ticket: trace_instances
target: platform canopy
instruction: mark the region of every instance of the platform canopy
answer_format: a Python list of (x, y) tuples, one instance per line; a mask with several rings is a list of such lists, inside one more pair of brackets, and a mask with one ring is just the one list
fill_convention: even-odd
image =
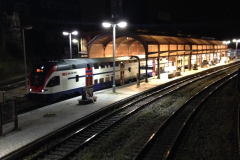
[[(184, 55), (188, 55), (213, 53), (217, 53), (226, 52), (228, 46), (221, 41), (215, 40), (210, 40), (191, 38), (176, 37), (164, 36), (152, 35), (134, 34), (123, 32), (116, 32), (116, 57), (120, 57), (138, 55), (144, 55), (149, 58), (151, 57)], [(111, 32), (107, 33), (100, 34), (94, 37), (88, 44), (88, 48), (89, 58), (94, 58), (113, 57), (113, 37)]]

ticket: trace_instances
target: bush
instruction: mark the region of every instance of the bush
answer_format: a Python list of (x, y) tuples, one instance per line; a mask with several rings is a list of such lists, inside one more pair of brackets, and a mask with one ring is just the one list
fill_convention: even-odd
[(19, 61), (21, 60), (12, 59), (8, 59), (4, 61), (0, 60), (0, 73), (1, 77), (0, 81), (6, 80), (6, 79), (17, 76), (22, 75), (24, 75), (24, 62)]

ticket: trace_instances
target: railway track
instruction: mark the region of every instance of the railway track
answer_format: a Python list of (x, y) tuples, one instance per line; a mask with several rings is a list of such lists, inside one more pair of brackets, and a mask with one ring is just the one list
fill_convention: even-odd
[[(143, 97), (143, 96), (126, 105), (123, 106), (115, 112), (111, 113), (89, 125), (84, 127), (61, 140), (50, 147), (48, 149), (32, 155), (28, 159), (65, 159), (71, 156), (78, 151), (80, 151), (91, 143), (95, 144), (103, 137), (108, 135), (115, 130), (120, 127), (124, 122), (129, 120), (133, 116), (139, 113), (140, 111), (145, 109), (150, 106), (164, 96), (189, 84), (197, 81), (214, 74), (216, 78), (216, 74), (220, 75), (219, 71), (215, 71), (214, 73), (203, 76), (196, 76), (192, 79), (189, 78), (185, 80), (180, 81), (176, 83)], [(138, 151), (134, 151), (135, 155), (130, 155), (135, 157)], [(162, 119), (162, 122), (166, 121), (166, 117)], [(147, 138), (142, 141), (146, 143)], [(141, 148), (140, 146), (136, 148)]]
[[(68, 128), (75, 128), (87, 123), (91, 120), (97, 117), (94, 112), (93, 115), (91, 115), (88, 118), (80, 120), (63, 128), (40, 139), (36, 142), (34, 142), (23, 148), (14, 152), (11, 154), (4, 157), (4, 159), (17, 159), (20, 157), (28, 157), (23, 159), (36, 159), (36, 157), (43, 157), (43, 156), (47, 151), (40, 151), (40, 155), (39, 153), (34, 153), (33, 148), (34, 149), (38, 148), (41, 146), (46, 143), (47, 143), (52, 140), (53, 138), (60, 137), (60, 139), (66, 139), (69, 137), (69, 133), (67, 137), (66, 135), (66, 129), (67, 131), (72, 130)], [(197, 78), (204, 78), (200, 76), (204, 73), (200, 73), (194, 76), (188, 76), (188, 80), (182, 80), (181, 82), (178, 80), (166, 84), (165, 87), (159, 87), (153, 90), (157, 90), (159, 90), (154, 93), (162, 95), (163, 95), (165, 91), (166, 94), (170, 92), (172, 88), (182, 88), (179, 86), (184, 85), (180, 83), (182, 83), (189, 84), (191, 81), (194, 82), (194, 80), (190, 78), (195, 77), (197, 82)], [(122, 107), (119, 108), (125, 108), (126, 106), (133, 105), (129, 108), (134, 108), (136, 111), (141, 109), (138, 109), (135, 107), (143, 105), (140, 103), (147, 103), (145, 102), (141, 102), (139, 101), (145, 98), (146, 102), (148, 98), (146, 95), (148, 95), (150, 100), (154, 98), (150, 97), (154, 95), (149, 93), (154, 91), (152, 90), (147, 92), (139, 94), (138, 98), (134, 97), (130, 97), (129, 99), (123, 101), (118, 104), (115, 104), (111, 105), (113, 109), (114, 107), (112, 106), (119, 106), (124, 104), (128, 101), (134, 101)], [(94, 134), (91, 136), (87, 138), (89, 142), (94, 141), (94, 137), (97, 138), (95, 137), (101, 136), (106, 134), (106, 132), (104, 131), (98, 134)], [(102, 115), (104, 113), (106, 113), (106, 111), (99, 111), (98, 116)], [(56, 146), (57, 146), (59, 139), (57, 140), (53, 140), (53, 144), (56, 144)], [(118, 120), (115, 124), (119, 123), (121, 124), (123, 122), (120, 122), (125, 120)], [(82, 128), (81, 127), (81, 132), (85, 130), (88, 126)], [(28, 154), (33, 151), (33, 155), (32, 153), (29, 157), (25, 155)], [(48, 144), (46, 148), (55, 148), (54, 147), (55, 145), (54, 146), (48, 147)], [(232, 67), (234, 66), (230, 66), (228, 67), (224, 66), (223, 69), (226, 68)], [(219, 72), (215, 67), (215, 73)], [(132, 115), (130, 114), (134, 115), (134, 113), (129, 113), (129, 117)], [(81, 150), (82, 147), (77, 148)], [(116, 128), (113, 125), (112, 128)], [(84, 143), (87, 147), (87, 143)], [(207, 72), (205, 73), (209, 72), (211, 71), (205, 71)], [(175, 84), (174, 85), (175, 82), (179, 82)], [(105, 108), (110, 108), (109, 106)], [(112, 131), (107, 131), (107, 132), (111, 132)], [(235, 64), (233, 65), (237, 65), (239, 64)], [(63, 138), (61, 136), (65, 137)], [(134, 111), (129, 111), (132, 112)], [(127, 117), (126, 113), (125, 114)]]
[(25, 78), (23, 77), (19, 78), (12, 80), (8, 80), (10, 81), (0, 83), (0, 91), (5, 91), (13, 89), (24, 86), (25, 84), (25, 80), (24, 82)]
[(168, 159), (169, 156), (178, 138), (185, 126), (188, 122), (191, 116), (197, 109), (201, 107), (201, 106), (209, 96), (211, 96), (213, 92), (217, 91), (216, 90), (234, 77), (236, 76), (236, 74), (232, 74), (220, 79), (215, 82), (207, 86), (199, 92), (194, 95), (191, 99), (185, 103), (175, 112), (155, 131), (147, 142), (143, 147), (136, 157), (133, 159)]

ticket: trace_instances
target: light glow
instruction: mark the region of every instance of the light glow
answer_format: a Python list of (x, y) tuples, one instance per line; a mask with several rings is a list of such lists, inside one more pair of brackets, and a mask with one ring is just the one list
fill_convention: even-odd
[(74, 43), (78, 43), (78, 40), (77, 39), (73, 39), (72, 42)]
[(117, 24), (119, 27), (123, 28), (127, 26), (127, 23), (125, 22), (121, 22)]
[(72, 34), (74, 35), (78, 35), (78, 31), (73, 31)]
[(102, 26), (107, 28), (111, 26), (111, 23), (105, 22), (101, 24), (104, 25)]
[(43, 70), (37, 69), (37, 72), (43, 72)]
[(229, 41), (223, 41), (224, 44), (229, 44), (231, 42)]
[(233, 42), (240, 42), (240, 39), (233, 39)]
[(67, 32), (63, 32), (63, 35), (69, 35), (69, 33)]

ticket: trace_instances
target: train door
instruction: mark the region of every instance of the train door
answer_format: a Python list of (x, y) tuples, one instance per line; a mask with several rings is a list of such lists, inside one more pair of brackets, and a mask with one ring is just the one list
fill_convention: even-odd
[(86, 68), (86, 83), (85, 81), (86, 86), (91, 86), (92, 84), (92, 80), (93, 82), (92, 77), (92, 67), (88, 67), (90, 68)]
[(120, 63), (120, 84), (123, 85), (125, 84), (125, 80), (124, 73), (125, 65), (122, 63)]

